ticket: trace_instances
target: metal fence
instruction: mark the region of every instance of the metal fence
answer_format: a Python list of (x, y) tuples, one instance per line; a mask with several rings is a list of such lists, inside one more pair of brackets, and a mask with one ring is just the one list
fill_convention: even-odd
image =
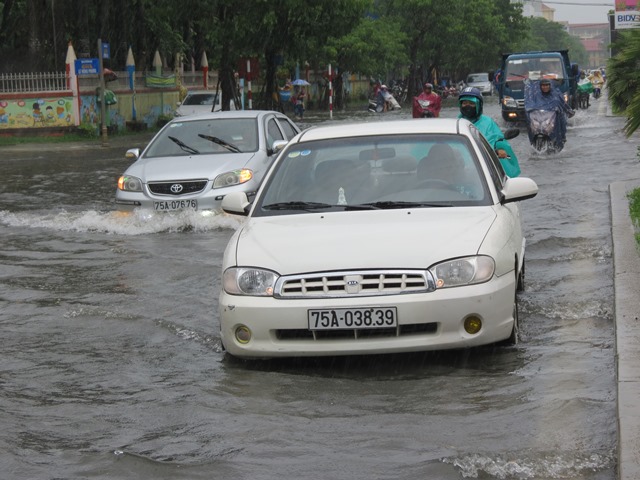
[(10, 73), (0, 74), (0, 93), (47, 92), (53, 92), (68, 91), (67, 83), (67, 76), (65, 72), (37, 72), (33, 73)]

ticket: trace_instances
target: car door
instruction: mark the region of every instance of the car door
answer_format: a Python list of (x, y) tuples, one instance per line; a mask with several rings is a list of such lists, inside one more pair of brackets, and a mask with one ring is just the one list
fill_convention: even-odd
[[(521, 227), (520, 211), (518, 201), (505, 204), (497, 203), (494, 209), (497, 215), (496, 221), (492, 229), (490, 241), (494, 241), (500, 253), (496, 259), (497, 273), (504, 273), (511, 270), (515, 263), (514, 255), (518, 254), (518, 260), (523, 258), (525, 245)], [(481, 133), (473, 127), (472, 133), (478, 141), (483, 158), (489, 170), (492, 181), (499, 195), (509, 177), (505, 173), (498, 156)]]

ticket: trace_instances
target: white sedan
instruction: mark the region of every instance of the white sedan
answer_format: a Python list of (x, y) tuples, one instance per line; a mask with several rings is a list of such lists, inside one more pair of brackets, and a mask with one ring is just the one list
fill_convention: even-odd
[(401, 121), (314, 127), (296, 136), (277, 157), (253, 203), (241, 192), (227, 194), (222, 203), (223, 211), (249, 217), (229, 241), (223, 260), (223, 285), (218, 304), (222, 344), (230, 355), (246, 358), (325, 356), (410, 352), (471, 347), (495, 343), (516, 344), (518, 337), (517, 290), (523, 286), (525, 250), (518, 201), (534, 197), (539, 189), (531, 178), (507, 178), (495, 153), (474, 126), (463, 119), (433, 119), (428, 122)]
[(276, 152), (273, 147), (276, 141), (288, 141), (301, 131), (286, 115), (273, 111), (246, 111), (230, 111), (189, 116), (173, 119), (155, 136), (144, 150), (134, 149), (127, 151), (127, 157), (136, 160), (118, 180), (115, 198), (116, 208), (121, 211), (140, 209), (160, 211), (201, 210), (218, 210), (222, 199), (228, 192), (241, 191), (251, 196), (256, 192), (267, 170), (276, 157)]

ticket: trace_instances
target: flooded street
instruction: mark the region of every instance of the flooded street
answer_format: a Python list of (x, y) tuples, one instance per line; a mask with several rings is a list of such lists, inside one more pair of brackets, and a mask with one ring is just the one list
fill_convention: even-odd
[[(616, 478), (616, 402), (612, 250), (608, 184), (640, 175), (635, 143), (621, 133), (624, 119), (606, 116), (603, 97), (571, 119), (565, 149), (557, 155), (533, 155), (524, 129), (511, 143), (519, 158), (523, 174), (539, 183), (539, 195), (521, 205), (527, 245), (525, 290), (520, 296), (521, 342), (515, 347), (386, 356), (244, 362), (227, 357), (221, 350), (217, 312), (221, 260), (226, 243), (242, 220), (229, 215), (118, 215), (113, 206), (116, 179), (129, 164), (123, 150), (114, 156), (74, 150), (64, 154), (42, 151), (30, 158), (14, 158), (0, 150), (4, 181), (0, 187), (0, 278), (0, 462), (2, 479), (339, 479), (563, 479), (612, 480)], [(410, 108), (384, 115), (334, 112), (333, 121), (390, 121), (411, 116)], [(306, 126), (328, 120), (328, 113), (307, 112)], [(500, 118), (496, 96), (485, 102), (485, 114)], [(456, 117), (457, 110), (448, 106), (441, 116)]]

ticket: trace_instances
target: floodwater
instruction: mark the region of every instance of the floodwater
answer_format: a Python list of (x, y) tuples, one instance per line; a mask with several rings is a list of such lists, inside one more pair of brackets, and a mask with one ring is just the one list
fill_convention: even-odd
[[(566, 479), (611, 480), (616, 478), (616, 401), (612, 266), (608, 183), (640, 175), (635, 145), (621, 134), (623, 119), (605, 116), (604, 97), (572, 119), (565, 149), (557, 155), (532, 155), (524, 132), (512, 141), (524, 174), (537, 180), (541, 193), (522, 205), (527, 247), (526, 291), (520, 295), (521, 341), (517, 347), (369, 357), (245, 362), (228, 358), (220, 349), (217, 309), (221, 257), (227, 241), (242, 220), (227, 215), (119, 215), (112, 206), (115, 179), (129, 165), (122, 152), (107, 157), (85, 152), (41, 152), (28, 159), (10, 159), (0, 150), (3, 178), (0, 188), (0, 326), (0, 477), (4, 479), (398, 479)], [(411, 116), (407, 109), (385, 115), (334, 112), (332, 121), (389, 120)], [(307, 112), (309, 125), (328, 120), (328, 115)], [(498, 119), (496, 98), (488, 99), (485, 112)], [(442, 116), (455, 116), (457, 112), (449, 107)]]

